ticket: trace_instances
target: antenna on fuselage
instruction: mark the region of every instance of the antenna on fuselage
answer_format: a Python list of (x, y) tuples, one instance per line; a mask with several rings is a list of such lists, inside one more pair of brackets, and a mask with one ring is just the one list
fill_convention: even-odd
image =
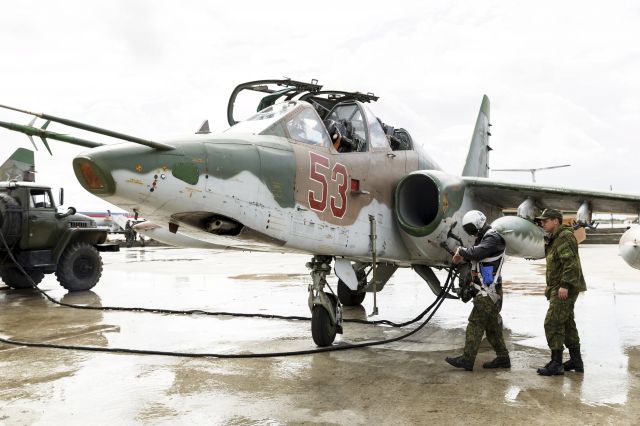
[(196, 134), (209, 134), (211, 133), (208, 120), (204, 120)]

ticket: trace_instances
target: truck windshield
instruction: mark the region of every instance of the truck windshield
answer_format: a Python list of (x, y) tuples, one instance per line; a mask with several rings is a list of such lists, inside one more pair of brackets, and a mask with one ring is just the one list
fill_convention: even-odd
[(51, 196), (50, 192), (48, 190), (40, 189), (31, 189), (30, 192), (30, 207), (35, 208), (52, 208), (54, 207)]

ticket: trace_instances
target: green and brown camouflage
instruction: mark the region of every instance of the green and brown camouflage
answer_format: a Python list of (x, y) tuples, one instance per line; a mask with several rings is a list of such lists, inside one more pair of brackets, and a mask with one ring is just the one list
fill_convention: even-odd
[[(473, 300), (474, 306), (469, 316), (466, 331), (464, 351), (463, 355), (466, 360), (474, 362), (484, 335), (486, 335), (488, 341), (496, 353), (498, 357), (508, 357), (509, 353), (506, 347), (503, 335), (502, 319), (498, 310), (498, 305), (492, 301), (490, 297), (481, 295), (477, 295)], [(502, 299), (502, 289), (498, 287), (497, 291)]]
[[(295, 246), (298, 240), (304, 242), (303, 247), (313, 243), (314, 249), (342, 255), (368, 257), (369, 214), (373, 213), (384, 231), (379, 252), (382, 258), (407, 258), (399, 232), (388, 232), (396, 228), (393, 209), (395, 185), (409, 172), (417, 170), (420, 164), (435, 166), (434, 162), (417, 150), (392, 151), (386, 139), (366, 152), (338, 152), (331, 143), (315, 144), (287, 133), (287, 122), (298, 114), (316, 114), (308, 104), (291, 102), (287, 113), (281, 117), (280, 136), (262, 134), (273, 131), (273, 123), (257, 134), (233, 129), (218, 136), (197, 136), (190, 140), (168, 141), (176, 149), (160, 152), (132, 144), (99, 147), (78, 156), (74, 161), (74, 170), (85, 189), (123, 208), (136, 211), (157, 223), (177, 223), (201, 230), (212, 217), (229, 219), (252, 231), (250, 236), (260, 249), (268, 249), (259, 243), (278, 241), (277, 247), (287, 245), (294, 249), (309, 250)], [(362, 116), (372, 115), (363, 105), (352, 104), (362, 108)], [(242, 231), (226, 237), (242, 238)], [(370, 120), (370, 126), (380, 126), (376, 120)], [(193, 212), (185, 211), (185, 205), (191, 205)], [(211, 210), (212, 198), (218, 208)]]
[(573, 232), (572, 227), (565, 225), (561, 225), (558, 230), (549, 237), (545, 248), (546, 262), (546, 283), (545, 296), (549, 299), (553, 296), (557, 295), (559, 288), (567, 288), (571, 297), (587, 290), (585, 281), (581, 266), (578, 250), (578, 244)]
[(556, 293), (551, 296), (549, 306), (544, 323), (545, 334), (548, 345), (551, 350), (562, 350), (564, 345), (568, 348), (574, 348), (580, 346), (580, 340), (574, 316), (574, 307), (579, 293), (575, 293), (564, 300), (558, 298)]

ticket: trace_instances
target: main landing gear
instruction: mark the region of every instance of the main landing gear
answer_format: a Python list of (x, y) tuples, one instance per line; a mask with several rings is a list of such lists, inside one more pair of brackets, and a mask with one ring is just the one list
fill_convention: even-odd
[[(366, 295), (367, 279), (368, 272), (365, 271), (365, 266), (355, 267), (354, 268), (358, 282), (358, 286), (359, 290), (351, 290), (342, 279), (338, 279), (337, 294), (339, 300), (342, 305), (351, 307), (356, 306), (360, 306), (364, 300)], [(369, 272), (372, 271), (370, 267)]]
[[(337, 333), (342, 334), (342, 306), (337, 297), (328, 286), (326, 279), (327, 274), (331, 273), (331, 268), (332, 256), (315, 256), (305, 265), (311, 270), (310, 274), (312, 279), (312, 283), (309, 287), (309, 295), (308, 302), (312, 315), (312, 336), (314, 341), (318, 346), (322, 347), (331, 345), (335, 339)], [(329, 288), (330, 292), (324, 292), (325, 284)]]

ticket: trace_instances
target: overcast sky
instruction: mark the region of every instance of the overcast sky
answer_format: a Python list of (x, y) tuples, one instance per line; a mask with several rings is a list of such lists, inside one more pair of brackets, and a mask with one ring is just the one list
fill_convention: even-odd
[[(45, 1), (17, 1), (4, 5), (0, 18), (0, 103), (47, 113), (155, 140), (194, 133), (205, 118), (209, 118), (213, 132), (226, 129), (226, 103), (236, 84), (255, 79), (288, 77), (309, 82), (314, 77), (328, 88), (376, 93), (381, 99), (371, 108), (388, 124), (408, 129), (446, 171), (460, 174), (483, 93), (491, 98), (492, 151), (492, 168), (526, 168), (572, 163), (570, 168), (538, 173), (538, 182), (581, 188), (639, 193), (640, 125), (640, 2), (539, 1), (535, 2), (494, 1), (472, 2), (433, 1), (357, 2), (351, 7), (344, 1), (305, 2), (297, 1), (276, 2), (148, 1)], [(66, 188), (67, 202), (82, 210), (106, 208), (107, 204), (82, 190), (73, 173), (70, 160), (84, 149), (52, 140), (53, 158), (41, 146), (35, 157), (39, 181)], [(16, 148), (32, 146), (26, 137), (0, 128), (0, 158), (7, 158)], [(493, 173), (493, 178), (529, 182), (529, 174)], [(28, 123), (27, 116), (0, 110), (0, 120)], [(52, 124), (50, 130), (88, 137), (72, 129)], [(108, 138), (94, 136), (95, 140), (110, 142)]]

